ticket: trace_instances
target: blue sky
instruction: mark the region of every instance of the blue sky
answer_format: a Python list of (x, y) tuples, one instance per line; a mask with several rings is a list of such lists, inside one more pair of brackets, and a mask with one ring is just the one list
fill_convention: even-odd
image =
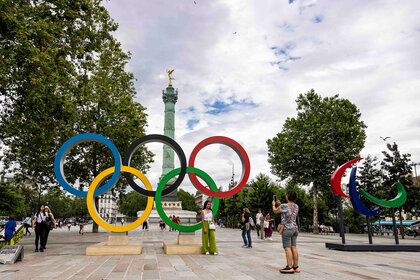
[[(168, 83), (165, 69), (175, 69), (173, 86), (179, 89), (179, 98), (176, 107), (176, 139), (184, 149), (187, 156), (198, 142), (211, 135), (223, 135), (234, 139), (244, 146), (251, 159), (251, 179), (261, 172), (271, 175), (267, 157), (266, 140), (275, 136), (280, 130), (286, 118), (295, 116), (295, 100), (298, 94), (314, 89), (323, 96), (338, 94), (356, 104), (361, 111), (363, 121), (368, 125), (366, 146), (361, 155), (373, 154), (379, 157), (385, 146), (379, 136), (389, 136), (398, 143), (402, 152), (410, 152), (414, 161), (420, 162), (420, 116), (418, 112), (420, 80), (420, 21), (413, 15), (420, 14), (420, 1), (373, 1), (351, 0), (337, 1), (293, 0), (212, 0), (178, 1), (165, 0), (159, 1), (113, 0), (105, 4), (112, 18), (120, 24), (115, 36), (121, 41), (123, 49), (133, 54), (127, 69), (136, 76), (137, 100), (147, 107), (149, 125), (147, 129), (149, 133), (163, 133), (163, 105), (161, 93)], [(240, 173), (240, 163), (235, 153), (223, 146), (212, 145), (201, 151), (196, 164), (211, 175), (218, 185), (225, 186), (230, 180), (231, 166), (235, 164), (236, 174)], [(152, 145), (151, 149), (158, 155), (148, 175), (152, 183), (157, 181), (161, 172), (161, 147)], [(195, 189), (186, 181), (183, 188), (191, 192)]]

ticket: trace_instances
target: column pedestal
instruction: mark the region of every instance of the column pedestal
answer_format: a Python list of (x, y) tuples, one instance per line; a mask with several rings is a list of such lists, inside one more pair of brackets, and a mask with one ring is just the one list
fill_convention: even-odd
[(86, 248), (86, 255), (100, 255), (98, 256), (105, 255), (137, 255), (141, 254), (143, 242), (139, 241), (130, 241), (127, 232), (125, 233), (111, 233), (108, 238), (108, 242), (103, 242)]
[(201, 254), (202, 252), (202, 247), (201, 243), (198, 242), (195, 235), (195, 232), (179, 232), (178, 239), (179, 240), (171, 242), (169, 241), (165, 241), (164, 244), (164, 250), (166, 254), (174, 254), (178, 255), (187, 254)]

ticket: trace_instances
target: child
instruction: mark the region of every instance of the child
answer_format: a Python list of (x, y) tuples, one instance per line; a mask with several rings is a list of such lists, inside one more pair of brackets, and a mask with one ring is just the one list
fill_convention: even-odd
[(10, 246), (11, 240), (16, 231), (15, 230), (16, 226), (15, 217), (14, 215), (10, 215), (9, 217), (9, 221), (5, 223), (5, 233), (6, 243), (7, 241)]

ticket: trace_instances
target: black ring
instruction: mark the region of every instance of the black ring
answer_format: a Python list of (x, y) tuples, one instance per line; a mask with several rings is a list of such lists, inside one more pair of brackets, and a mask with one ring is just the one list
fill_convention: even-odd
[[(124, 154), (123, 163), (124, 166), (129, 166), (132, 156), (139, 147), (147, 143), (152, 142), (159, 142), (165, 144), (169, 146), (175, 151), (179, 158), (181, 166), (181, 170), (178, 177), (174, 183), (167, 188), (162, 191), (162, 196), (166, 195), (170, 193), (179, 187), (184, 178), (186, 174), (187, 167), (186, 158), (184, 152), (177, 142), (176, 142), (171, 138), (167, 136), (158, 134), (151, 134), (139, 138), (133, 142)], [(133, 175), (124, 172), (123, 175), (126, 179), (129, 184), (134, 190), (143, 195), (148, 196), (155, 196), (156, 191), (149, 191), (136, 184), (133, 179)]]

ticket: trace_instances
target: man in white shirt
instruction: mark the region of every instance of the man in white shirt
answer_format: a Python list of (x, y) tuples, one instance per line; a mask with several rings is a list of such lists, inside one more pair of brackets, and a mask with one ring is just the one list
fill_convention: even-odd
[(263, 214), (262, 215), (262, 211), (263, 210), (259, 209), (257, 214), (256, 215), (256, 229), (258, 237), (260, 236), (261, 224), (261, 219), (260, 219)]

